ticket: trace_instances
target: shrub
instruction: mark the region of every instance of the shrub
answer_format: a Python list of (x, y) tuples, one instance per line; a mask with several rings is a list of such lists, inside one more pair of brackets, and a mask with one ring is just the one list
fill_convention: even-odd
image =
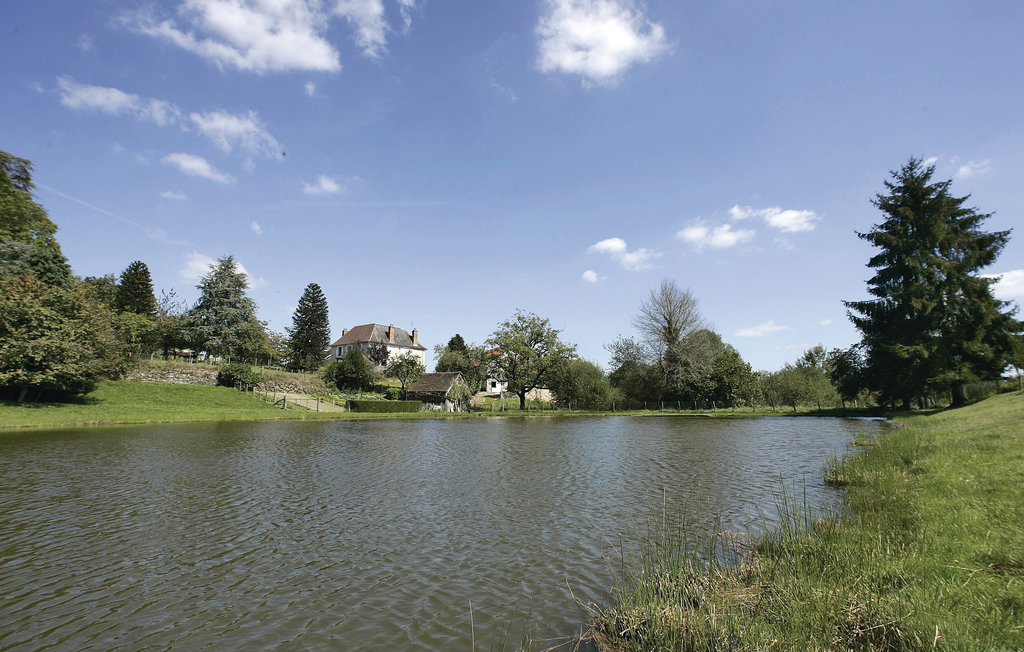
[(365, 390), (371, 387), (376, 379), (376, 373), (372, 365), (359, 349), (353, 349), (340, 361), (331, 362), (321, 371), (321, 376), (328, 385), (332, 385), (341, 390)]
[(262, 376), (257, 372), (250, 365), (241, 363), (230, 363), (221, 367), (217, 376), (217, 384), (222, 386), (233, 387), (237, 387), (243, 384), (256, 385), (262, 381)]
[(392, 401), (401, 399), (401, 388), (397, 387), (387, 387), (384, 392), (385, 398)]
[(422, 405), (420, 401), (392, 401), (370, 400), (350, 400), (348, 403), (349, 408), (352, 412), (375, 413), (403, 413), (420, 412)]

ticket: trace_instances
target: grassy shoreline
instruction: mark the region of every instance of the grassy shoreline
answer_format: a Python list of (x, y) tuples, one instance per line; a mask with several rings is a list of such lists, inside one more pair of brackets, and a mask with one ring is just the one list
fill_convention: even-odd
[(190, 385), (134, 380), (102, 381), (92, 393), (71, 402), (21, 404), (9, 401), (0, 401), (0, 429), (86, 427), (90, 426), (215, 421), (432, 419), (453, 419), (507, 417), (574, 417), (597, 416), (698, 417), (817, 416), (863, 416), (875, 413), (866, 411), (806, 410), (801, 412), (739, 409), (720, 409), (716, 411), (664, 410), (601, 411), (527, 410), (482, 411), (470, 413), (446, 413), (432, 412), (383, 414), (324, 412), (320, 413), (303, 409), (282, 410), (229, 388), (204, 385)]
[(594, 610), (592, 637), (604, 650), (838, 649), (943, 650), (1024, 649), (1024, 396), (1018, 393), (997, 396), (966, 408), (897, 418), (900, 427), (880, 436), (873, 447), (826, 468), (826, 481), (846, 487), (848, 511), (814, 519), (794, 507), (778, 530), (757, 540), (741, 540), (742, 564), (700, 561), (726, 558), (737, 542), (711, 534), (695, 547), (693, 534), (663, 528), (643, 546), (640, 557), (623, 577), (612, 605)]

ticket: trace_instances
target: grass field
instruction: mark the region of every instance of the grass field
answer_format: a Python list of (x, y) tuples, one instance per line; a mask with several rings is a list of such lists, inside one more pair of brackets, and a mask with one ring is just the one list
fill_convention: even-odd
[(328, 418), (330, 415), (301, 410), (283, 410), (230, 388), (199, 385), (187, 385), (126, 381), (102, 381), (93, 392), (72, 402), (21, 404), (10, 402), (0, 402), (0, 427), (78, 425), (187, 421), (290, 419)]
[[(606, 650), (712, 650), (737, 649), (836, 650), (1024, 650), (1024, 396), (1016, 393), (997, 396), (964, 408), (896, 419), (900, 428), (889, 431), (863, 452), (827, 466), (826, 480), (846, 487), (849, 512), (813, 519), (794, 504), (786, 506), (788, 517), (774, 534), (756, 540), (682, 531), (671, 524), (686, 520), (672, 517), (654, 526), (624, 574), (613, 605), (594, 609), (592, 637)], [(737, 541), (742, 563), (727, 563)]]

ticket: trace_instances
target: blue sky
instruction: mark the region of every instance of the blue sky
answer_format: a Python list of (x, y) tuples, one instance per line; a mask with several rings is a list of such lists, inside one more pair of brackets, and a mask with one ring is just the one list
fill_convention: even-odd
[[(756, 369), (775, 369), (815, 344), (846, 346), (857, 340), (841, 301), (865, 297), (871, 248), (855, 236), (882, 219), (869, 202), (889, 173), (912, 156), (927, 159), (982, 211), (994, 211), (988, 230), (1022, 224), (1024, 7), (1020, 2), (703, 2), (604, 0), (477, 1), (417, 0), (210, 0), (62, 2), (43, 0), (11, 5), (0, 28), (0, 148), (34, 162), (37, 197), (57, 224), (63, 249), (77, 275), (117, 274), (136, 259), (149, 265), (157, 290), (172, 288), (192, 302), (198, 277), (211, 260), (232, 253), (248, 272), (261, 317), (283, 332), (306, 283), (320, 283), (330, 304), (333, 331), (370, 321), (417, 329), (426, 346), (443, 343), (455, 333), (480, 343), (518, 307), (548, 318), (587, 359), (606, 362), (603, 344), (634, 331), (630, 323), (645, 295), (665, 277), (694, 292), (707, 319)], [(1024, 297), (1024, 245), (1018, 232), (990, 273), (1004, 274), (997, 294), (1020, 303)]]

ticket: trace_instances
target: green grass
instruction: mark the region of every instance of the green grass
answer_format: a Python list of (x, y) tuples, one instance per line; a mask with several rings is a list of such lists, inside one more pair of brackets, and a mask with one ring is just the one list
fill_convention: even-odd
[(813, 519), (798, 506), (784, 504), (784, 524), (766, 538), (740, 541), (742, 563), (728, 563), (735, 540), (689, 532), (672, 518), (656, 526), (629, 564), (612, 606), (594, 609), (592, 637), (606, 650), (670, 650), (774, 649), (801, 650), (1024, 650), (1024, 397), (1018, 393), (995, 397), (969, 407), (897, 419), (900, 427), (878, 437), (874, 446), (826, 468), (826, 479), (847, 489), (848, 512)]
[(0, 402), (0, 427), (37, 426), (65, 426), (156, 422), (327, 418), (328, 414), (319, 414), (303, 410), (283, 410), (230, 388), (198, 385), (183, 385), (128, 381), (102, 381), (93, 392), (72, 402), (20, 404), (12, 402)]

